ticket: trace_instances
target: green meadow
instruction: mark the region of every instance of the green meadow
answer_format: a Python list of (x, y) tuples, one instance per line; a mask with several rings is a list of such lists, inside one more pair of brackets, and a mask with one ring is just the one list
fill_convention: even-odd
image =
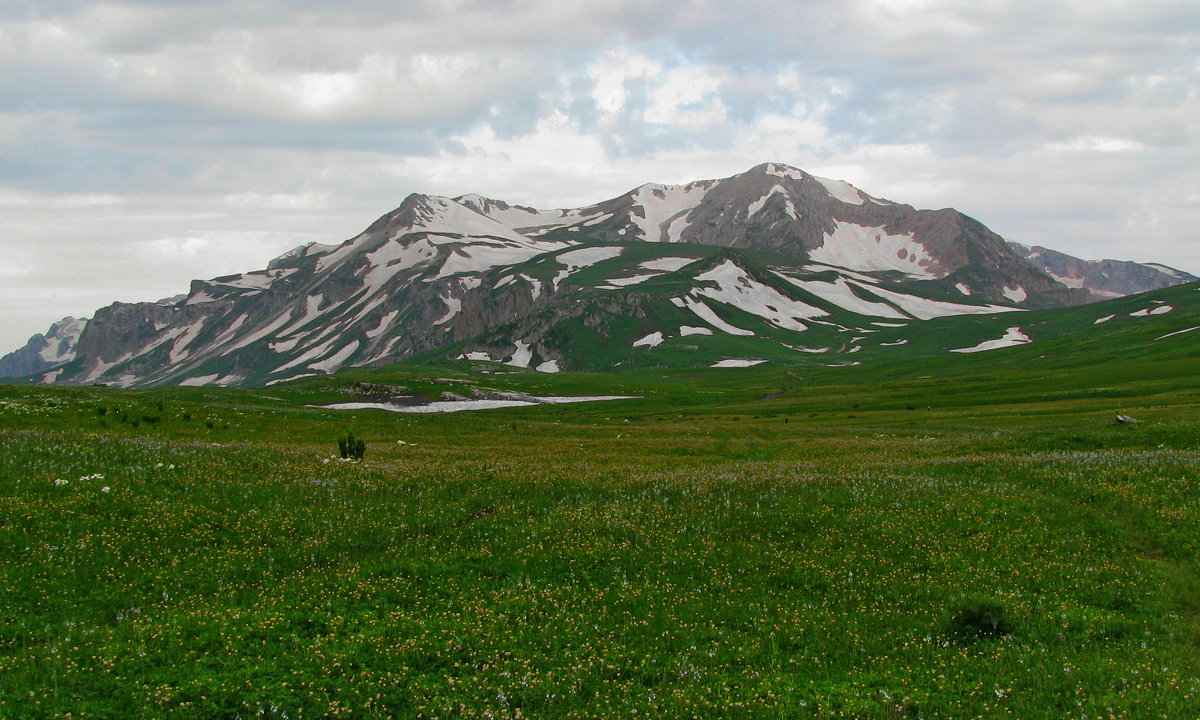
[[(1194, 718), (1200, 715), (1200, 392), (1195, 339), (1185, 333), (1154, 344), (1170, 328), (1152, 318), (1113, 340), (1086, 334), (980, 354), (845, 367), (643, 370), (602, 374), (481, 373), (479, 365), (392, 366), (253, 390), (0, 387), (0, 718)], [(398, 386), (429, 397), (483, 387), (548, 395), (633, 395), (635, 399), (438, 414), (312, 408), (364, 394), (357, 383)], [(350, 430), (368, 443), (362, 462), (341, 461), (336, 440)]]

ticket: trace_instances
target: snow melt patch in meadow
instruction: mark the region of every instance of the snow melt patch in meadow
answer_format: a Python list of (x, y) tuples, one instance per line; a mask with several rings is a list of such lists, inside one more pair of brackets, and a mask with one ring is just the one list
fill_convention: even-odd
[(1111, 314), (1106, 316), (1096, 319), (1093, 324), (1100, 324), (1105, 323), (1115, 318), (1117, 314)]
[(829, 315), (823, 310), (788, 298), (773, 288), (760, 282), (732, 261), (727, 260), (713, 269), (696, 277), (698, 281), (716, 283), (717, 288), (705, 287), (694, 289), (694, 293), (738, 308), (746, 312), (763, 318), (781, 328), (802, 332), (808, 328), (801, 320)]
[(955, 288), (962, 294), (966, 296), (970, 296), (972, 294), (970, 288), (962, 282), (955, 284)]
[(1178, 335), (1191, 332), (1200, 329), (1200, 326), (1199, 326), (1189, 328), (1169, 333), (1155, 338), (1155, 340), (1159, 340)]
[(548, 360), (538, 365), (535, 369), (537, 372), (548, 373), (556, 373), (560, 372), (560, 367), (557, 360)]
[(480, 351), (473, 351), (459, 355), (457, 359), (462, 359), (474, 361), (491, 361), (492, 359), (490, 355), (486, 352)]
[(1147, 308), (1129, 314), (1132, 317), (1145, 317), (1165, 314), (1171, 312), (1174, 308), (1169, 305), (1161, 305), (1151, 308)]
[(647, 274), (639, 275), (629, 277), (609, 279), (605, 281), (607, 285), (616, 288), (634, 285), (659, 276), (662, 273), (651, 273)]
[(646, 270), (671, 272), (676, 271), (699, 260), (699, 258), (665, 257), (652, 260), (645, 261), (639, 264), (639, 267)]
[(801, 280), (776, 271), (777, 276), (822, 299), (848, 311), (868, 316), (901, 319), (908, 319), (905, 315), (892, 306), (882, 303), (865, 300), (857, 296), (844, 277), (839, 277), (832, 282), (809, 280)]
[(932, 279), (940, 277), (928, 269), (935, 262), (926, 249), (911, 234), (889, 235), (883, 227), (867, 227), (837, 220), (834, 232), (825, 234), (822, 246), (810, 251), (809, 258), (816, 262), (862, 271), (900, 271), (911, 277), (919, 279)]
[(739, 368), (750, 367), (767, 362), (766, 360), (734, 359), (726, 359), (713, 364), (709, 367), (716, 368)]
[(679, 327), (679, 335), (683, 337), (697, 335), (704, 335), (709, 336), (713, 335), (713, 331), (711, 329), (702, 327), (688, 326), (684, 325)]
[(614, 396), (546, 396), (540, 397), (530, 396), (530, 400), (511, 400), (489, 399), (449, 401), (437, 401), (420, 405), (406, 405), (394, 403), (350, 402), (319, 406), (309, 406), (322, 409), (349, 410), (377, 409), (401, 413), (442, 413), (502, 408), (523, 407), (550, 404), (560, 404), (633, 399), (637, 396), (612, 395)]
[(968, 348), (952, 349), (951, 352), (960, 353), (973, 353), (1014, 346), (1032, 342), (1031, 338), (1024, 334), (1019, 327), (1010, 327), (1002, 338), (982, 342), (975, 346)]
[(652, 348), (661, 344), (665, 339), (662, 332), (658, 331), (645, 336), (636, 340), (632, 344), (633, 347), (647, 347)]

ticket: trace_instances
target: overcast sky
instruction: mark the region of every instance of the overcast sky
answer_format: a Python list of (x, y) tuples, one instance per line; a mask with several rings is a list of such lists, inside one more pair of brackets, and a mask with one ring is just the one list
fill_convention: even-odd
[(67, 314), (85, 316), (114, 301), (154, 300), (187, 291), (188, 280), (262, 268), (269, 259), (307, 241), (339, 242), (356, 234), (411, 192), (454, 195), (472, 192), (543, 208), (589, 205), (649, 181), (669, 183), (728, 176), (770, 160), (851, 182), (872, 195), (927, 208), (956, 207), (1011, 240), (1050, 247), (1082, 257), (1164, 262), (1200, 275), (1200, 14), (1194, 0), (368, 0), (131, 1), (7, 0), (0, 5), (0, 354)]

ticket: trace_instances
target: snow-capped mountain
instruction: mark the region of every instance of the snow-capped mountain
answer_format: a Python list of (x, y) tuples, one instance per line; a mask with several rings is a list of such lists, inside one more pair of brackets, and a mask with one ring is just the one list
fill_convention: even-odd
[(597, 205), (576, 209), (540, 210), (473, 195), (447, 198), (414, 194), (357, 236), (339, 245), (306, 244), (270, 262), (267, 269), (193, 283), (185, 298), (156, 303), (116, 304), (99, 310), (79, 338), (75, 357), (46, 381), (134, 386), (158, 384), (265, 384), (352, 367), (386, 363), (425, 353), (495, 360), (549, 371), (620, 364), (621, 358), (586, 352), (590, 330), (615, 324), (644, 330), (637, 347), (652, 351), (667, 338), (686, 336), (697, 347), (726, 338), (765, 337), (799, 357), (820, 352), (853, 352), (853, 339), (891, 325), (950, 315), (1007, 312), (1082, 303), (1095, 299), (1091, 291), (1038, 267), (981, 224), (953, 210), (929, 211), (874, 198), (843, 182), (820, 178), (771, 162), (732, 177), (673, 186), (649, 184)]
[[(89, 320), (67, 317), (53, 324), (45, 334), (34, 334), (26, 345), (0, 359), (0, 377), (22, 377), (50, 371), (74, 359), (78, 340)], [(52, 381), (56, 375), (52, 373), (45, 378), (47, 382)]]

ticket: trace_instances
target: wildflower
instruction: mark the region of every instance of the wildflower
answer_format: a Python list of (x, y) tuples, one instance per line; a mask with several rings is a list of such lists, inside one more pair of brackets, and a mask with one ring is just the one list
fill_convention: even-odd
[(54, 480), (54, 486), (61, 486), (66, 485), (70, 482), (68, 480), (60, 478)]
[(109, 486), (104, 486), (100, 488), (101, 492), (107, 493), (111, 491)]

